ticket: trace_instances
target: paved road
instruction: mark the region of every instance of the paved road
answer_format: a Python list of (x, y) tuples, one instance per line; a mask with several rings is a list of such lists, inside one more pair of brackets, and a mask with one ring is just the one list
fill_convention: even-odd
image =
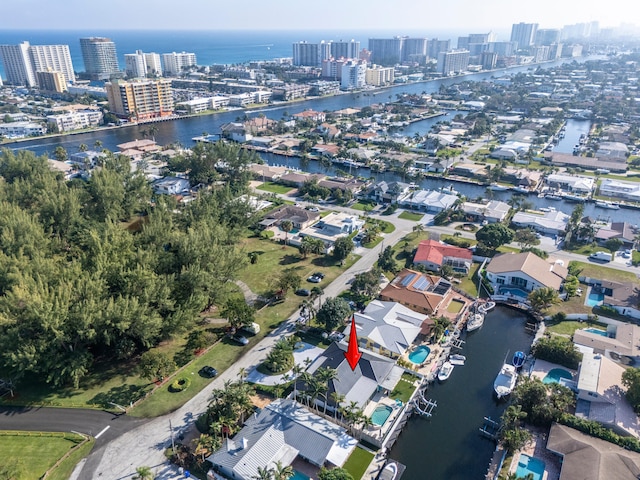
[(0, 429), (13, 430), (38, 431), (67, 432), (73, 431), (87, 434), (93, 436), (99, 436), (96, 442), (98, 448), (126, 432), (145, 423), (147, 421), (103, 411), (60, 408), (41, 408), (1, 407), (0, 412)]

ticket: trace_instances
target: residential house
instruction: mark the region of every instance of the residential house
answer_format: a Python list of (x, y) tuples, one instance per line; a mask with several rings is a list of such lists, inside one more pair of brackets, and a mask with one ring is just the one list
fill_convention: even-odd
[(566, 191), (582, 194), (591, 194), (595, 185), (595, 181), (593, 177), (588, 177), (576, 175), (558, 174), (549, 174), (545, 180), (546, 184), (552, 188), (559, 189)]
[(364, 194), (367, 198), (378, 203), (383, 203), (396, 201), (399, 197), (407, 194), (410, 189), (410, 185), (406, 183), (395, 181), (389, 182), (381, 181), (371, 186), (370, 186)]
[[(617, 173), (626, 172), (627, 168), (626, 163), (612, 161), (595, 157), (591, 157), (575, 156), (571, 154), (552, 152), (554, 153), (547, 152), (544, 157), (545, 162), (552, 164), (553, 166), (578, 167), (592, 170), (605, 169)], [(607, 180), (606, 178), (603, 182)]]
[(157, 180), (152, 183), (152, 187), (153, 191), (157, 194), (161, 194), (176, 195), (187, 193), (189, 192), (190, 184), (188, 180), (183, 178), (177, 177), (165, 177)]
[(324, 178), (324, 175), (315, 174), (311, 174), (292, 172), (290, 172), (283, 175), (278, 179), (278, 183), (295, 187), (301, 187), (305, 183), (310, 181), (317, 180)]
[(91, 150), (87, 150), (71, 154), (68, 162), (78, 169), (85, 171), (91, 170), (103, 161), (107, 156), (105, 152), (99, 152)]
[(583, 351), (582, 361), (579, 369), (577, 381), (577, 393), (576, 416), (596, 421), (616, 430), (621, 430), (636, 437), (640, 437), (640, 423), (630, 404), (626, 400), (622, 386), (622, 377), (625, 367), (599, 353)]
[(279, 226), (284, 221), (290, 221), (292, 224), (294, 229), (302, 230), (312, 225), (320, 219), (319, 213), (313, 212), (299, 207), (287, 205), (284, 205), (279, 208), (267, 214), (259, 225), (264, 228), (275, 226)]
[[(403, 355), (411, 346), (421, 331), (425, 322), (431, 323), (426, 315), (415, 312), (396, 302), (386, 302), (378, 300), (371, 301), (362, 313), (356, 312), (354, 316), (359, 344), (363, 348), (391, 358), (396, 359)], [(344, 334), (348, 337), (350, 333), (350, 325), (344, 329)]]
[(263, 181), (272, 181), (278, 179), (288, 171), (285, 167), (271, 166), (267, 164), (251, 164), (249, 169), (256, 177)]
[(461, 162), (463, 163), (458, 163), (453, 166), (450, 171), (450, 175), (455, 175), (469, 178), (486, 179), (487, 175), (487, 170), (485, 165), (478, 164), (474, 163), (469, 163)]
[(470, 249), (445, 244), (434, 240), (422, 240), (418, 246), (412, 262), (416, 265), (424, 265), (428, 271), (439, 271), (444, 264), (452, 267), (454, 271), (465, 274), (469, 273), (473, 261)]
[(594, 237), (598, 243), (602, 244), (608, 240), (614, 238), (621, 239), (623, 247), (628, 249), (633, 248), (636, 243), (635, 238), (635, 232), (632, 226), (627, 222), (612, 222), (609, 226), (598, 229)]
[(309, 109), (292, 115), (296, 120), (300, 121), (309, 120), (315, 122), (325, 122), (326, 118), (326, 114), (324, 112), (320, 112)]
[(470, 202), (464, 202), (461, 206), (467, 217), (471, 217), (475, 221), (482, 221), (486, 220), (489, 223), (495, 223), (503, 221), (507, 216), (511, 208), (507, 203), (496, 200), (490, 200), (485, 204)]
[(230, 478), (238, 480), (250, 480), (258, 476), (258, 467), (273, 468), (277, 462), (284, 466), (295, 465), (300, 462), (316, 470), (322, 467), (332, 468), (342, 467), (357, 445), (357, 440), (347, 434), (346, 430), (321, 417), (310, 412), (304, 407), (293, 400), (279, 399), (267, 405), (249, 418), (242, 429), (235, 435), (234, 439), (226, 439), (222, 447), (207, 458), (215, 470)]
[[(636, 182), (629, 182), (608, 178), (604, 178), (600, 185), (599, 194), (603, 196), (615, 197), (627, 200), (636, 201), (640, 201), (640, 184)], [(600, 167), (604, 169), (608, 167)]]
[[(384, 301), (398, 302), (417, 312), (429, 315), (433, 315), (437, 314), (439, 307), (445, 303), (445, 300), (450, 293), (452, 287), (450, 282), (445, 279), (438, 276), (421, 273), (417, 271), (409, 269), (404, 269), (380, 293), (379, 298)], [(423, 333), (429, 333), (424, 330)]]
[(320, 180), (318, 183), (319, 186), (327, 188), (333, 191), (333, 190), (337, 189), (343, 191), (349, 191), (353, 194), (359, 192), (364, 185), (364, 182), (361, 181), (354, 178), (348, 178), (334, 177)]
[(146, 154), (147, 153), (153, 153), (161, 150), (161, 147), (157, 144), (155, 140), (147, 139), (140, 140), (136, 140), (129, 142), (116, 145), (121, 154), (122, 153), (132, 150), (136, 150)]
[(317, 144), (311, 149), (318, 154), (332, 158), (337, 156), (342, 148), (337, 145), (333, 144)]
[(323, 123), (314, 129), (314, 133), (317, 133), (324, 137), (328, 139), (333, 139), (341, 133), (340, 129), (333, 125), (328, 123)]
[(546, 448), (562, 458), (562, 468), (559, 480), (632, 480), (640, 477), (640, 454), (620, 447), (610, 442), (593, 437), (567, 426), (554, 423), (551, 427), (548, 438)]
[[(299, 242), (306, 236), (322, 240), (325, 244), (327, 253), (331, 251), (335, 242), (338, 238), (348, 236), (358, 231), (363, 227), (365, 222), (357, 216), (341, 212), (332, 212), (313, 225), (300, 230), (299, 235)], [(295, 239), (292, 239), (291, 244), (297, 244)]]
[(501, 295), (518, 297), (524, 301), (528, 293), (539, 288), (548, 287), (559, 291), (568, 274), (567, 268), (560, 263), (543, 259), (530, 252), (524, 253), (507, 253), (495, 256), (486, 267), (486, 277), (493, 287), (496, 294)]
[(640, 327), (630, 323), (622, 323), (614, 325), (608, 325), (606, 335), (600, 334), (588, 329), (579, 329), (574, 332), (573, 340), (576, 345), (588, 348), (595, 353), (604, 355), (611, 359), (627, 364), (634, 364), (640, 362)]
[(597, 152), (598, 157), (606, 161), (620, 162), (624, 163), (629, 155), (629, 151), (627, 146), (623, 143), (619, 142), (601, 142), (598, 147)]
[(409, 192), (398, 198), (397, 203), (403, 207), (421, 211), (437, 213), (452, 207), (458, 199), (458, 196), (437, 191), (423, 190), (418, 190)]
[(252, 139), (253, 137), (248, 128), (244, 124), (240, 123), (235, 123), (231, 122), (233, 123), (228, 123), (221, 126), (221, 133), (222, 137), (239, 143), (244, 143)]
[(565, 231), (570, 217), (568, 214), (554, 209), (546, 212), (528, 211), (522, 211), (515, 213), (512, 219), (512, 224), (520, 228), (530, 228), (538, 232), (545, 234), (558, 235)]

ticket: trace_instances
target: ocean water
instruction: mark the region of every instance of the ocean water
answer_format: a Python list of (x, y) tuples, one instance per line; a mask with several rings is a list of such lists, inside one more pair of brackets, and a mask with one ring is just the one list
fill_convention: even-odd
[[(124, 70), (124, 54), (133, 53), (138, 49), (146, 52), (165, 53), (186, 51), (196, 53), (198, 64), (202, 65), (242, 63), (254, 60), (265, 60), (292, 56), (292, 43), (300, 41), (314, 42), (336, 40), (349, 41), (353, 39), (360, 41), (361, 48), (367, 48), (369, 38), (378, 37), (388, 38), (398, 35), (416, 36), (430, 38), (451, 39), (453, 47), (457, 44), (457, 37), (470, 33), (451, 29), (443, 30), (406, 31), (396, 30), (326, 30), (304, 31), (295, 29), (284, 31), (265, 30), (261, 31), (222, 31), (218, 30), (204, 31), (117, 30), (0, 30), (0, 44), (17, 44), (23, 41), (28, 41), (32, 44), (69, 44), (73, 64), (76, 72), (85, 71), (79, 41), (80, 37), (101, 36), (111, 38), (115, 43), (120, 65)], [(0, 65), (0, 73), (4, 76), (4, 71)], [(500, 37), (505, 38), (507, 34), (503, 33)]]

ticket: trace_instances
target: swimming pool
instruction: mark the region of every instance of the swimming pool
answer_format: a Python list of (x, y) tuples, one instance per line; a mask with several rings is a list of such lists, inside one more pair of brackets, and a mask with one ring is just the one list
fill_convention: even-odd
[(564, 378), (569, 380), (573, 378), (572, 374), (567, 370), (560, 368), (555, 368), (550, 370), (544, 378), (543, 381), (544, 384), (555, 383), (560, 383), (560, 379)]
[(595, 328), (590, 328), (592, 327), (584, 329), (584, 331), (598, 335), (605, 337), (608, 337), (608, 335), (607, 331), (602, 330)]
[(387, 405), (378, 405), (371, 416), (371, 420), (374, 425), (381, 426), (386, 422), (390, 415), (393, 410), (393, 408)]
[(545, 468), (545, 463), (538, 459), (524, 454), (520, 454), (518, 465), (516, 472), (516, 478), (524, 478), (529, 474), (533, 474), (533, 480), (542, 480), (544, 474)]
[(427, 346), (421, 345), (409, 353), (408, 357), (411, 362), (415, 364), (422, 364), (426, 359), (430, 353), (430, 348)]
[(293, 476), (288, 479), (290, 480), (310, 480), (310, 477), (296, 470), (294, 470), (294, 474)]
[(585, 303), (585, 305), (592, 307), (597, 306), (602, 304), (604, 299), (604, 293), (594, 292), (592, 289), (589, 293)]
[(500, 287), (500, 293), (503, 294), (510, 294), (525, 299), (528, 297), (528, 293), (521, 289), (516, 287), (506, 287), (502, 286), (504, 287)]

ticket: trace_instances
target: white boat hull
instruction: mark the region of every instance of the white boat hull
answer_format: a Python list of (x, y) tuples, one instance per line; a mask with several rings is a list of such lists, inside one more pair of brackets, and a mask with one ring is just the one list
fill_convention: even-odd
[(450, 363), (452, 362), (445, 362), (440, 369), (440, 370), (438, 374), (438, 380), (442, 382), (447, 380), (450, 376), (454, 368), (453, 364)]
[(515, 387), (517, 379), (517, 373), (516, 369), (512, 364), (504, 363), (499, 373), (494, 382), (494, 391), (498, 398), (502, 398), (509, 395)]
[(467, 331), (470, 332), (478, 329), (481, 328), (484, 322), (484, 315), (480, 313), (476, 314), (471, 315), (467, 323)]

